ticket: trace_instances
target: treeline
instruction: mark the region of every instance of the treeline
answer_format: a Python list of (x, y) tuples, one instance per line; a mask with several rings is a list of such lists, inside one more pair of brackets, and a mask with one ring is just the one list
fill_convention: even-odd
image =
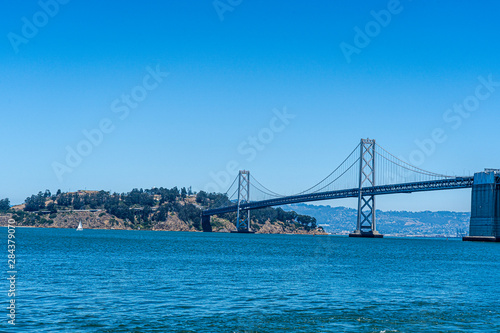
[(301, 215), (293, 211), (285, 211), (281, 208), (273, 208), (270, 207), (256, 210), (252, 210), (252, 219), (255, 223), (259, 224), (263, 224), (269, 219), (271, 223), (275, 223), (279, 221), (284, 222), (286, 226), (290, 226), (301, 227), (308, 231), (317, 228), (317, 223), (316, 218), (309, 216), (305, 215)]
[[(71, 209), (75, 210), (90, 209), (102, 209), (108, 206), (118, 205), (121, 203), (129, 207), (136, 206), (150, 207), (176, 201), (180, 198), (183, 199), (192, 194), (191, 189), (187, 190), (184, 186), (180, 191), (177, 187), (171, 189), (161, 188), (145, 189), (134, 189), (130, 192), (121, 194), (102, 191), (84, 191), (63, 193), (59, 189), (56, 194), (51, 194), (50, 189), (26, 198), (24, 210), (31, 212), (43, 210), (58, 209)], [(159, 196), (160, 200), (155, 200), (155, 195)]]
[[(225, 194), (215, 193), (209, 193), (202, 191), (195, 193), (189, 188), (165, 188), (161, 187), (149, 189), (135, 189), (126, 193), (112, 193), (105, 191), (93, 191), (63, 192), (59, 190), (54, 194), (47, 190), (26, 198), (25, 202), (24, 211), (28, 212), (49, 213), (52, 218), (58, 212), (67, 212), (73, 210), (102, 210), (134, 226), (140, 226), (147, 229), (159, 222), (165, 221), (171, 216), (176, 215), (181, 220), (192, 226), (197, 230), (201, 230), (201, 214), (203, 209), (232, 204)], [(287, 212), (280, 208), (268, 208), (252, 210), (251, 215), (252, 228), (258, 230), (268, 219), (271, 223), (282, 222), (287, 226), (308, 230), (317, 228), (316, 218), (305, 215), (300, 215), (293, 211)], [(0, 200), (0, 211), (7, 211), (11, 207), (8, 199)], [(236, 221), (236, 213), (226, 213), (219, 216), (232, 222)]]
[(59, 190), (54, 195), (48, 190), (26, 198), (24, 210), (28, 212), (35, 212), (46, 211), (50, 213), (55, 213), (59, 211), (80, 210), (104, 210), (108, 213), (133, 224), (141, 225), (145, 228), (151, 228), (154, 222), (166, 221), (170, 213), (176, 213), (182, 221), (191, 223), (196, 229), (201, 229), (200, 221), (201, 209), (190, 203), (183, 201), (188, 196), (194, 195), (191, 189), (173, 187), (169, 188), (135, 189), (126, 193), (112, 193), (104, 191), (82, 191), (70, 193), (64, 193)]

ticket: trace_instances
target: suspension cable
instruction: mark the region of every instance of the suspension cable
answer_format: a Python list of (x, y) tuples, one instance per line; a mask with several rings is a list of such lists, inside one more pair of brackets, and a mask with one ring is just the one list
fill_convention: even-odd
[[(359, 143), (356, 147), (342, 163), (333, 171), (327, 176), (319, 182), (313, 186), (303, 191), (296, 194), (294, 195), (298, 195), (303, 194), (307, 192), (320, 184), (327, 179), (337, 171), (354, 153), (359, 147), (360, 145)], [(359, 158), (358, 159), (359, 161)]]
[(227, 191), (225, 193), (226, 195), (235, 183), (239, 176), (238, 174), (233, 181), (233, 182), (229, 187)]
[(311, 193), (317, 193), (325, 188), (329, 186), (339, 179), (350, 170), (353, 166), (357, 164), (360, 159), (359, 157), (358, 159), (351, 164), (348, 169), (347, 169), (341, 174), (331, 182), (323, 187)]
[[(417, 172), (419, 171), (415, 171), (418, 170), (423, 174), (430, 175), (438, 177), (451, 178), (453, 178), (453, 176), (449, 176), (435, 173), (428, 171), (425, 170), (412, 165), (400, 159), (389, 152), (377, 143), (376, 146), (383, 150), (386, 153), (400, 162), (412, 168), (417, 169), (416, 170), (411, 170)], [(404, 166), (390, 160), (377, 152), (376, 153), (378, 154), (382, 157), (395, 164), (399, 166), (404, 167)]]
[(264, 189), (269, 192), (278, 197), (283, 197), (286, 195), (279, 194), (269, 189), (260, 183), (255, 177), (251, 175), (251, 178)]
[(281, 197), (285, 197), (284, 196), (270, 193), (263, 190), (252, 184), (250, 184), (251, 187), (261, 193), (269, 196), (277, 198)]

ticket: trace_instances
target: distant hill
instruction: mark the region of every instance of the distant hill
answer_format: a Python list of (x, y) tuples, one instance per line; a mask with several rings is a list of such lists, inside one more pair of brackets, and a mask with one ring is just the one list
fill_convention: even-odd
[[(462, 236), (468, 231), (469, 227), (470, 213), (443, 211), (436, 212), (426, 211), (420, 212), (398, 211), (383, 211), (377, 210), (377, 230), (383, 234), (387, 235), (404, 236), (410, 236), (451, 237)], [(357, 217), (357, 210), (344, 207), (334, 207), (322, 205), (319, 206), (307, 204), (294, 204), (281, 207), (286, 211), (292, 210), (300, 214), (308, 215), (316, 218), (318, 225), (323, 227), (326, 232), (337, 234), (347, 234), (355, 229)]]

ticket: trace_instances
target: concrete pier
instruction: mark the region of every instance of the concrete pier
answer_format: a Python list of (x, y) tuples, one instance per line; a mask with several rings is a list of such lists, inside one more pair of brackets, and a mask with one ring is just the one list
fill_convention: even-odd
[(361, 232), (357, 230), (354, 232), (349, 234), (349, 237), (354, 237), (373, 238), (383, 238), (383, 234), (381, 234), (377, 231)]
[(500, 237), (489, 237), (483, 236), (465, 236), (464, 238), (463, 236), (463, 241), (470, 241), (487, 242), (500, 242)]
[(471, 214), (469, 232), (469, 236), (463, 238), (464, 241), (481, 241), (500, 242), (500, 184), (497, 184), (497, 180), (500, 175), (498, 171), (494, 170), (488, 170), (474, 174), (474, 183), (472, 189)]
[(202, 228), (203, 232), (212, 232), (212, 229), (210, 221), (211, 217), (208, 215), (202, 215)]
[(239, 233), (254, 234), (255, 232), (250, 230), (244, 229), (240, 229), (242, 230), (233, 230), (229, 232), (232, 233)]

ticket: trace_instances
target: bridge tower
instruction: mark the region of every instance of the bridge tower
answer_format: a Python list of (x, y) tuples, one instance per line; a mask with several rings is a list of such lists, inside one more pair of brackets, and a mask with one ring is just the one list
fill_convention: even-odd
[(463, 241), (493, 241), (500, 242), (500, 170), (487, 169), (483, 172), (479, 172), (474, 175), (474, 182), (472, 188), (471, 215), (468, 237), (463, 237)]
[(376, 231), (376, 220), (375, 195), (363, 195), (363, 187), (375, 187), (375, 148), (376, 144), (375, 140), (365, 139), (361, 139), (360, 148), (360, 161), (359, 184), (358, 209), (356, 230), (348, 236), (350, 237), (358, 237), (381, 238), (384, 236)]
[(250, 172), (246, 170), (239, 170), (238, 189), (237, 213), (236, 226), (236, 230), (231, 232), (242, 233), (252, 233), (250, 226), (250, 209), (241, 209), (241, 204), (248, 203), (250, 202)]

